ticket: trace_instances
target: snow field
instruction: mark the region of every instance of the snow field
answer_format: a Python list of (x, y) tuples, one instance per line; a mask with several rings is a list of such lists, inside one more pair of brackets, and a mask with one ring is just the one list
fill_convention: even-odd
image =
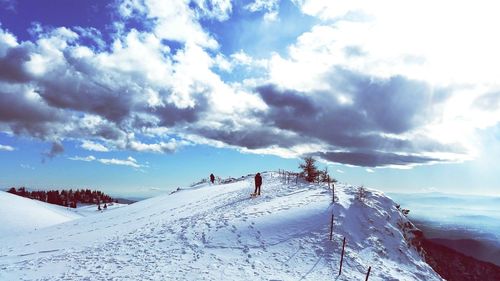
[[(301, 182), (284, 184), (277, 173), (263, 173), (262, 196), (250, 200), (249, 195), (253, 190), (253, 177), (244, 178), (240, 181), (223, 185), (202, 185), (146, 200), (124, 207), (43, 229), (17, 237), (0, 238), (0, 280), (363, 280), (369, 265), (373, 267), (369, 280), (441, 280), (423, 260), (415, 250), (407, 245), (396, 223), (407, 220), (396, 209), (393, 202), (381, 193), (369, 191), (366, 203), (361, 203), (354, 199), (354, 189), (344, 185), (335, 188), (340, 201), (331, 206), (331, 192), (323, 186)], [(347, 244), (342, 275), (337, 277), (343, 236), (347, 238)], [(335, 220), (333, 241), (328, 240), (330, 218), (333, 209)]]
[(35, 200), (25, 198), (12, 194), (6, 192), (0, 191), (0, 238), (8, 236), (17, 235), (23, 233), (73, 220), (81, 217), (81, 215), (72, 212), (67, 208)]

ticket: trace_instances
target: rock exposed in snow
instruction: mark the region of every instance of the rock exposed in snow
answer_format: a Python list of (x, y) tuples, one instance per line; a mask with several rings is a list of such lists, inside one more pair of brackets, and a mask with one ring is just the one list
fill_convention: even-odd
[[(146, 200), (94, 216), (85, 217), (17, 237), (0, 238), (0, 280), (248, 280), (364, 280), (367, 270), (371, 266), (370, 280), (442, 280), (425, 262), (415, 246), (412, 228), (401, 228), (409, 222), (395, 206), (393, 201), (379, 192), (368, 190), (363, 200), (356, 200), (356, 189), (345, 185), (336, 185), (337, 202), (332, 205), (332, 192), (324, 185), (295, 182), (286, 184), (276, 173), (263, 173), (262, 196), (251, 199), (249, 195), (253, 190), (253, 176), (245, 177), (227, 184), (215, 185), (202, 184)], [(342, 273), (338, 278), (342, 240), (345, 236), (347, 242)], [(332, 211), (334, 215), (333, 241), (328, 241)]]

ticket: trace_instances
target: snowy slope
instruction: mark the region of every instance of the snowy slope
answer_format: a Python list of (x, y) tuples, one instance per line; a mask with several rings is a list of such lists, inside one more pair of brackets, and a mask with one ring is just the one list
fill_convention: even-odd
[[(108, 211), (116, 208), (120, 208), (129, 205), (127, 204), (116, 203), (112, 202), (114, 203), (109, 203), (107, 204), (107, 208), (106, 210), (102, 209), (102, 210), (103, 211), (99, 212), (97, 208), (98, 208), (96, 204), (85, 205), (81, 205), (74, 209), (71, 209), (71, 211), (77, 214), (82, 216), (99, 215), (103, 212), (107, 212)], [(103, 204), (101, 204), (101, 208), (103, 208)]]
[(54, 225), (82, 217), (78, 214), (76, 214), (67, 208), (34, 200), (11, 194), (6, 192), (0, 191), (0, 237), (3, 237), (27, 232)]
[[(248, 194), (253, 191), (253, 177), (233, 183), (213, 186), (202, 185), (146, 200), (121, 208), (58, 225), (19, 237), (0, 238), (0, 280), (334, 280), (363, 280), (368, 267), (372, 267), (370, 280), (441, 280), (413, 248), (409, 247), (397, 225), (406, 222), (391, 200), (377, 192), (370, 192), (365, 204), (354, 199), (354, 189), (342, 185), (336, 189), (339, 200), (332, 208), (336, 218), (333, 241), (328, 240), (329, 224), (332, 210), (330, 190), (316, 184), (298, 183), (285, 184), (275, 173), (265, 173), (261, 197), (250, 199)], [(337, 278), (342, 240), (345, 235), (347, 242), (342, 275)]]

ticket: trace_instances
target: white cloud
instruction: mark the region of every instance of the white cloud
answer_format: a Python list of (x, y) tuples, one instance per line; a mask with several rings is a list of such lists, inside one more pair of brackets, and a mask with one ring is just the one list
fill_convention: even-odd
[(364, 170), (369, 173), (375, 173), (375, 171), (373, 169), (367, 168)]
[(341, 173), (341, 174), (345, 173), (343, 170), (337, 169), (336, 172)]
[(76, 161), (82, 161), (89, 162), (94, 161), (97, 159), (94, 156), (90, 155), (91, 156), (82, 157), (78, 156), (70, 157), (68, 159)]
[(34, 170), (35, 168), (32, 166), (28, 164), (20, 164), (20, 167), (24, 169)]
[(196, 2), (202, 16), (208, 18), (214, 18), (220, 21), (223, 21), (228, 19), (232, 10), (232, 5), (231, 0), (194, 0), (195, 4)]
[(91, 162), (96, 161), (103, 164), (108, 165), (114, 165), (127, 166), (135, 168), (141, 168), (146, 166), (144, 165), (139, 164), (137, 160), (130, 156), (126, 158), (128, 159), (105, 158), (97, 158), (91, 155), (86, 157), (84, 157), (76, 156), (67, 158), (71, 160), (78, 161)]
[(267, 69), (268, 65), (268, 61), (264, 59), (256, 59), (252, 57), (246, 53), (242, 50), (239, 51), (230, 55), (230, 57), (232, 60), (232, 64), (237, 65), (241, 65), (246, 67)]
[(14, 147), (7, 145), (1, 145), (0, 143), (0, 151), (14, 151), (15, 149)]
[[(147, 0), (143, 1), (124, 1), (120, 7), (121, 14), (125, 17), (132, 17), (139, 16), (139, 19), (147, 18), (156, 20), (153, 30), (155, 36), (162, 39), (172, 40), (184, 43), (192, 43), (209, 48), (218, 48), (218, 42), (202, 29), (203, 28), (198, 21), (195, 11), (190, 8), (189, 1), (179, 0), (166, 1), (156, 0)], [(208, 1), (198, 1), (201, 5), (200, 9), (204, 15), (223, 19), (227, 17), (223, 14), (230, 11), (231, 5), (226, 1), (209, 1), (216, 4), (213, 12), (207, 11), (205, 3)]]
[[(352, 98), (346, 91), (349, 86), (336, 77), (336, 69), (346, 70), (382, 81), (398, 76), (428, 84), (432, 93), (426, 101), (428, 112), (422, 113), (431, 118), (425, 123), (397, 137), (405, 140), (414, 141), (423, 136), (453, 147), (462, 146), (462, 153), (448, 153), (441, 151), (425, 155), (457, 162), (472, 159), (477, 153), (475, 136), (478, 129), (485, 129), (500, 123), (500, 99), (490, 97), (500, 95), (500, 84), (495, 74), (500, 72), (500, 40), (496, 35), (496, 27), (500, 25), (500, 19), (495, 13), (500, 6), (496, 1), (482, 0), (478, 2), (434, 1), (427, 0), (415, 2), (391, 0), (375, 1), (364, 0), (346, 1), (328, 1), (304, 0), (296, 2), (306, 14), (317, 17), (321, 21), (308, 31), (299, 36), (294, 44), (290, 45), (286, 54), (273, 54), (269, 61), (269, 82), (287, 89), (292, 89), (327, 100), (326, 92), (334, 93), (329, 97), (347, 106), (352, 105)], [(486, 109), (475, 104), (484, 96), (495, 105)]]
[[(117, 32), (107, 51), (94, 50), (79, 43), (79, 36), (87, 36), (87, 30), (64, 28), (49, 30), (40, 25), (36, 29), (37, 40), (19, 44), (14, 36), (0, 28), (0, 58), (9, 49), (17, 47), (26, 53), (27, 61), (16, 61), (11, 64), (20, 66), (15, 71), (5, 70), (10, 73), (21, 73), (14, 84), (0, 84), (0, 99), (11, 99), (9, 92), (22, 90), (27, 93), (25, 99), (30, 101), (29, 106), (21, 104), (5, 117), (7, 131), (22, 132), (40, 137), (81, 139), (82, 148), (93, 151), (106, 151), (110, 149), (129, 149), (151, 152), (170, 152), (187, 143), (181, 140), (177, 142), (153, 141), (147, 144), (137, 141), (133, 135), (150, 134), (164, 138), (163, 132), (168, 131), (175, 136), (184, 133), (185, 126), (176, 130), (176, 123), (188, 121), (193, 123), (204, 114), (203, 120), (208, 122), (235, 119), (262, 105), (258, 98), (246, 90), (236, 89), (224, 82), (212, 69), (216, 66), (230, 71), (230, 62), (219, 52), (209, 53), (206, 48), (217, 48), (217, 42), (209, 36), (198, 22), (199, 17), (225, 18), (220, 13), (231, 13), (231, 1), (197, 1), (198, 10), (191, 10), (187, 1), (140, 1), (130, 0), (118, 5), (123, 18), (157, 18), (152, 24), (152, 32), (134, 30)], [(162, 39), (177, 40), (184, 44), (174, 54)], [(24, 115), (32, 119), (18, 124), (19, 112), (27, 111), (38, 113)], [(102, 139), (106, 143), (97, 143), (91, 139)], [(19, 79), (30, 80), (23, 84), (19, 84)], [(39, 122), (35, 125), (25, 126), (31, 122)], [(220, 15), (210, 14), (208, 9)], [(168, 29), (162, 28), (167, 23)]]
[[(321, 32), (321, 35), (335, 41), (330, 46), (337, 56), (338, 63), (378, 76), (387, 76), (400, 74), (413, 78), (441, 84), (460, 83), (490, 83), (497, 84), (495, 73), (500, 72), (500, 55), (497, 51), (500, 47), (500, 39), (496, 37), (496, 27), (500, 25), (500, 20), (495, 12), (500, 7), (497, 1), (481, 0), (473, 2), (445, 0), (438, 3), (431, 0), (417, 1), (404, 1), (390, 0), (374, 1), (366, 0), (344, 1), (337, 0), (327, 1), (304, 0), (301, 6), (305, 13), (316, 16), (324, 20), (327, 25), (335, 28), (329, 33)], [(362, 59), (343, 57), (342, 50), (347, 47), (359, 47), (363, 52)]]
[[(109, 46), (103, 46), (104, 40), (96, 40), (97, 49), (83, 45), (84, 38), (100, 35), (94, 31), (67, 27), (48, 29), (38, 24), (33, 30), (35, 40), (19, 42), (14, 35), (0, 28), (0, 59), (12, 68), (0, 73), (3, 79), (0, 85), (0, 125), (3, 131), (45, 139), (76, 139), (82, 142), (82, 148), (93, 151), (105, 151), (117, 149), (157, 153), (174, 151), (190, 142), (231, 147), (254, 153), (267, 153), (290, 157), (332, 149), (335, 133), (322, 132), (321, 139), (311, 136), (311, 131), (293, 130), (304, 113), (294, 100), (279, 113), (297, 111), (279, 127), (276, 122), (280, 115), (272, 116), (269, 103), (294, 94), (317, 111), (340, 105), (336, 110), (354, 111), (355, 99), (346, 83), (336, 76), (335, 69), (343, 69), (374, 82), (363, 84), (368, 87), (384, 84), (394, 76), (422, 81), (431, 94), (421, 96), (428, 110), (419, 114), (431, 117), (426, 122), (401, 133), (390, 132), (379, 136), (387, 139), (416, 144), (426, 137), (444, 144), (460, 141), (468, 157), (474, 153), (470, 138), (477, 128), (487, 128), (500, 122), (500, 102), (488, 95), (500, 89), (495, 76), (500, 70), (499, 40), (493, 36), (498, 21), (492, 1), (480, 0), (480, 4), (424, 1), (413, 3), (392, 0), (372, 1), (295, 1), (305, 13), (318, 17), (320, 22), (310, 30), (300, 35), (287, 51), (254, 58), (242, 50), (232, 54), (222, 54), (215, 36), (202, 26), (200, 20), (226, 20), (232, 12), (232, 3), (227, 0), (162, 1), (158, 0), (123, 0), (119, 6), (118, 28)], [(279, 1), (256, 0), (245, 6), (248, 11), (262, 13), (271, 20), (276, 19)], [(434, 154), (412, 154), (400, 149), (398, 156), (432, 156), (451, 161), (461, 161), (469, 158), (438, 149)], [(254, 89), (268, 83), (280, 86), (285, 90), (265, 101)], [(229, 83), (212, 70), (216, 68), (231, 74), (251, 73), (252, 78)], [(134, 166), (139, 164), (131, 159), (95, 159), (73, 157), (101, 163)], [(256, 141), (249, 137), (253, 132), (247, 128), (269, 128), (267, 141)], [(364, 132), (354, 131), (363, 141), (372, 141), (375, 133), (370, 128)], [(133, 19), (142, 21), (146, 26), (128, 30), (126, 20)], [(335, 143), (336, 159), (342, 158), (351, 144), (346, 147)], [(175, 49), (167, 46), (164, 41), (180, 43)], [(6, 54), (14, 51), (23, 55), (10, 57)], [(324, 112), (317, 112), (319, 119), (324, 118)], [(442, 88), (450, 91), (440, 97)], [(373, 125), (369, 119), (363, 126)]]
[(99, 143), (94, 142), (86, 140), (83, 140), (81, 146), (82, 148), (90, 151), (107, 152), (110, 150), (105, 146)]
[(157, 143), (152, 143), (150, 144), (144, 143), (137, 141), (131, 141), (129, 144), (129, 148), (132, 150), (142, 152), (164, 153), (173, 152), (177, 150), (181, 147), (189, 144), (188, 142), (184, 141), (178, 141), (172, 138), (169, 142), (165, 142), (161, 141)]
[(254, 0), (254, 1), (246, 5), (244, 8), (252, 12), (264, 12), (263, 20), (267, 21), (274, 21), (278, 19), (279, 0)]
[(137, 163), (136, 159), (132, 158), (133, 157), (129, 157), (125, 160), (117, 159), (113, 158), (109, 159), (97, 159), (98, 162), (108, 165), (118, 165), (129, 166), (135, 168), (139, 168), (143, 167), (143, 166)]

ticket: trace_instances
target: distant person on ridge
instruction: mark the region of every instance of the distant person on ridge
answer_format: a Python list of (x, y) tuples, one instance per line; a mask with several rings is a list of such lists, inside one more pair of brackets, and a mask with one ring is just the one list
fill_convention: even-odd
[(254, 194), (256, 195), (260, 195), (262, 182), (262, 178), (260, 174), (261, 173), (257, 173), (255, 176), (255, 189)]
[(214, 184), (215, 178), (216, 177), (212, 174), (214, 173), (210, 174), (210, 181), (213, 185)]

